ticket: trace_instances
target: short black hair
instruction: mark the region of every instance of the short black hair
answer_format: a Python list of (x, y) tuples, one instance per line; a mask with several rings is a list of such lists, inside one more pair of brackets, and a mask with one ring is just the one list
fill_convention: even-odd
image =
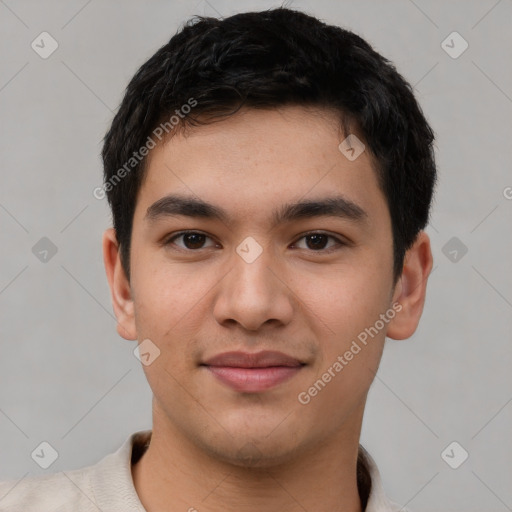
[(130, 273), (130, 248), (133, 219), (138, 192), (143, 182), (147, 151), (164, 132), (171, 134), (187, 126), (197, 126), (235, 114), (242, 107), (269, 109), (295, 105), (330, 109), (338, 116), (343, 134), (358, 133), (376, 164), (378, 181), (387, 201), (392, 224), (395, 281), (401, 275), (405, 254), (427, 223), (436, 179), (436, 169), (433, 145), (434, 134), (414, 96), (413, 88), (397, 71), (391, 62), (379, 54), (363, 39), (351, 31), (325, 23), (300, 11), (281, 7), (258, 12), (246, 12), (219, 19), (210, 17), (194, 16), (138, 70), (128, 85), (119, 109), (105, 138), (102, 153), (104, 168), (104, 187), (111, 209), (123, 267), (129, 279)]

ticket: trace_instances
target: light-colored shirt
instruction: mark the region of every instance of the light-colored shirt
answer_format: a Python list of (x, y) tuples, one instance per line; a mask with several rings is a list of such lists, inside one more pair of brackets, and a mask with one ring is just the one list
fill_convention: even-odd
[[(26, 477), (19, 480), (14, 479), (0, 482), (0, 512), (146, 512), (138, 497), (133, 481), (131, 470), (132, 465), (138, 461), (148, 445), (151, 435), (151, 429), (132, 433), (117, 451), (106, 456), (94, 465), (75, 470)], [(388, 500), (384, 492), (378, 469), (374, 461), (365, 449), (360, 445), (358, 464), (358, 488), (363, 503), (367, 501), (365, 512), (397, 512), (404, 509)]]

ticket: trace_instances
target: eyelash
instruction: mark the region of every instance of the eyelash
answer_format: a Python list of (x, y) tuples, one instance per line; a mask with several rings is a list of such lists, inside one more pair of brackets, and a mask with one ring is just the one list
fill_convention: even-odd
[[(327, 249), (311, 250), (313, 249), (305, 249), (309, 252), (319, 254), (328, 254), (344, 246), (348, 245), (348, 243), (343, 241), (336, 237), (327, 233), (320, 231), (312, 231), (301, 235), (293, 245), (294, 245), (299, 241), (309, 236), (318, 235), (323, 235), (328, 237), (326, 238), (336, 241), (336, 245)], [(205, 236), (207, 238), (214, 239), (208, 235), (199, 231), (183, 231), (178, 233), (174, 234), (163, 242), (164, 246), (172, 245), (175, 240), (183, 236), (196, 234)], [(184, 248), (178, 246), (178, 250), (186, 252), (198, 252), (205, 248), (193, 249)]]

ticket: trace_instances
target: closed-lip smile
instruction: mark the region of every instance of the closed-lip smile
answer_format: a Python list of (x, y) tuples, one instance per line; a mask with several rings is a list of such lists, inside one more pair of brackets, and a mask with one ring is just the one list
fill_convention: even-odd
[(255, 353), (251, 353), (239, 351), (232, 351), (219, 354), (207, 359), (200, 365), (205, 367), (219, 380), (236, 391), (248, 393), (256, 393), (272, 388), (296, 375), (305, 364), (298, 359), (283, 353), (275, 351), (262, 351)]

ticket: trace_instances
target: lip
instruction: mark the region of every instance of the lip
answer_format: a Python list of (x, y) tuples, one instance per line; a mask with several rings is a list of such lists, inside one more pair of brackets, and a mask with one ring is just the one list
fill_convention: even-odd
[(258, 353), (236, 352), (228, 352), (217, 355), (207, 360), (202, 364), (219, 380), (233, 389), (240, 392), (253, 393), (264, 391), (274, 387), (288, 380), (298, 373), (305, 364), (297, 359), (280, 352), (272, 351), (263, 351)]

